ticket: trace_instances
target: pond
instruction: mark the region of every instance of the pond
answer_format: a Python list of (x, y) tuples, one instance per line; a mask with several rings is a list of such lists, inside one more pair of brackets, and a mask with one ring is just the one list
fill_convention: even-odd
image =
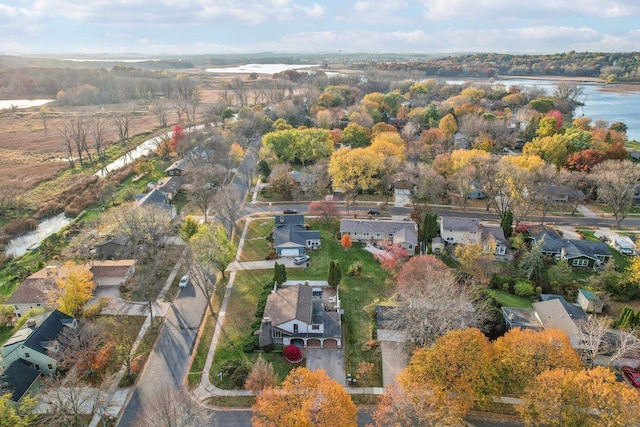
[(64, 213), (60, 214), (42, 221), (36, 230), (10, 240), (6, 247), (5, 252), (8, 255), (16, 257), (24, 254), (31, 248), (37, 247), (44, 239), (57, 232), (65, 226), (70, 223), (70, 219), (66, 217)]

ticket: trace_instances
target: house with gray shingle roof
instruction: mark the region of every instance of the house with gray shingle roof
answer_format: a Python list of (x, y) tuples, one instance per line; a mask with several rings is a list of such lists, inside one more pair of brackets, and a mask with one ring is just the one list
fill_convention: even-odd
[(414, 255), (418, 244), (418, 225), (413, 221), (382, 220), (376, 219), (341, 219), (340, 232), (341, 236), (349, 235), (354, 242), (363, 242), (385, 246), (392, 245), (397, 245), (406, 249), (409, 255)]
[(544, 226), (529, 226), (527, 231), (532, 241), (537, 242), (544, 238), (542, 250), (545, 255), (553, 256), (557, 260), (566, 260), (571, 267), (584, 268), (601, 268), (612, 256), (609, 246), (605, 243), (600, 241), (592, 241), (572, 239), (564, 239), (554, 230)]
[(145, 194), (139, 194), (135, 196), (136, 202), (135, 201), (136, 206), (143, 207), (143, 208), (154, 207), (165, 209), (170, 213), (172, 219), (176, 217), (177, 213), (175, 206), (171, 205), (169, 197), (164, 193), (156, 189), (154, 189)]
[(255, 333), (259, 338), (259, 346), (280, 345), (286, 346), (291, 344), (306, 347), (341, 348), (341, 320), (340, 313), (335, 309), (330, 309), (322, 298), (322, 291), (318, 292), (315, 287), (299, 283), (278, 288), (268, 296), (260, 329)]
[(502, 256), (506, 255), (509, 247), (508, 240), (504, 237), (504, 232), (500, 226), (494, 225), (484, 224), (478, 219), (442, 216), (440, 220), (440, 234), (444, 241), (449, 245), (482, 243), (484, 251), (488, 253), (492, 251), (495, 256)]
[(303, 255), (307, 249), (317, 249), (321, 247), (320, 232), (316, 230), (307, 230), (304, 219), (304, 215), (292, 214), (275, 215), (273, 236), (274, 238), (274, 248), (279, 256), (296, 256)]

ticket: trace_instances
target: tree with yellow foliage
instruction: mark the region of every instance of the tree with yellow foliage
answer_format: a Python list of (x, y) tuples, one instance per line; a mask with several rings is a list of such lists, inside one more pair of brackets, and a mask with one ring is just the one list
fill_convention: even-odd
[(503, 156), (501, 160), (503, 164), (512, 165), (530, 172), (534, 172), (542, 167), (546, 164), (544, 160), (539, 156), (534, 154), (533, 155), (511, 156)]
[(583, 367), (578, 355), (572, 347), (568, 336), (562, 331), (551, 329), (542, 331), (524, 330), (517, 328), (509, 331), (494, 342), (493, 346), (496, 353), (496, 360), (498, 364), (498, 373), (503, 383), (503, 395), (519, 396), (534, 383), (536, 376), (550, 369), (562, 368), (577, 371)]
[(496, 264), (494, 258), (494, 254), (496, 247), (495, 239), (491, 238), (486, 244), (480, 243), (457, 244), (453, 253), (460, 263), (462, 269), (465, 273), (469, 274), (482, 283), (487, 283), (492, 274), (496, 271)]
[(452, 138), (454, 134), (458, 131), (458, 126), (455, 118), (450, 112), (440, 120), (438, 128), (447, 138)]
[(640, 405), (640, 395), (626, 384), (617, 382), (614, 374), (609, 368), (597, 367), (593, 369), (576, 371), (559, 368), (541, 373), (526, 390), (523, 396), (524, 404), (517, 407), (519, 413), (527, 426), (536, 426), (540, 425), (551, 426), (586, 427), (607, 426), (625, 426), (640, 425), (640, 414), (637, 409)]
[(480, 159), (487, 159), (491, 156), (487, 151), (476, 149), (464, 150), (466, 149), (460, 149), (452, 151), (450, 159), (451, 163), (451, 168), (450, 172), (454, 173), (461, 169), (465, 168), (474, 163)]
[(76, 265), (71, 262), (67, 262), (63, 267), (56, 281), (60, 291), (56, 295), (56, 302), (60, 311), (72, 316), (77, 316), (82, 313), (83, 308), (86, 302), (93, 297), (93, 293), (95, 286), (93, 280), (93, 276), (88, 265)]
[(379, 182), (377, 175), (382, 166), (382, 156), (366, 148), (357, 148), (353, 149), (343, 148), (334, 152), (331, 157), (328, 170), (331, 177), (334, 190), (340, 190), (348, 197), (355, 201), (359, 189), (366, 190), (377, 185)]
[(324, 370), (311, 371), (305, 368), (296, 368), (288, 374), (281, 387), (265, 389), (261, 395), (257, 397), (255, 403), (252, 408), (253, 414), (251, 421), (254, 427), (305, 427), (334, 425), (347, 427), (356, 426), (357, 410), (346, 390), (336, 381), (328, 376)]

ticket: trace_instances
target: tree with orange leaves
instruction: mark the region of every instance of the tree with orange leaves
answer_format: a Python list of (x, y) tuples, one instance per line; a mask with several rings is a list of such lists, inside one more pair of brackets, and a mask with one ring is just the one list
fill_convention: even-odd
[(332, 425), (349, 427), (356, 426), (357, 410), (346, 390), (336, 381), (328, 376), (324, 370), (311, 371), (305, 368), (296, 368), (287, 376), (281, 387), (271, 388), (266, 388), (256, 401), (252, 408), (253, 414), (251, 421), (254, 427), (299, 427), (328, 426)]
[(516, 408), (527, 426), (535, 425), (556, 426), (578, 426), (583, 427), (640, 425), (640, 414), (637, 409), (640, 405), (640, 395), (626, 384), (617, 382), (614, 374), (609, 368), (597, 367), (589, 370), (574, 371), (566, 369), (556, 369), (547, 371), (539, 375), (531, 386), (527, 388), (523, 397), (524, 403)]
[(343, 235), (340, 242), (342, 246), (346, 249), (348, 249), (352, 247), (352, 241), (351, 237), (347, 234)]
[(397, 379), (398, 387), (389, 389), (383, 398), (374, 416), (377, 426), (393, 425), (400, 426), (429, 425), (462, 425), (464, 417), (473, 406), (486, 407), (491, 401), (491, 397), (500, 390), (496, 382), (496, 373), (492, 345), (479, 329), (467, 329), (450, 332), (436, 340), (434, 346), (417, 349), (407, 368), (400, 373)]
[(503, 395), (521, 396), (526, 388), (532, 385), (537, 375), (551, 369), (562, 368), (577, 371), (583, 367), (578, 355), (572, 347), (568, 336), (562, 331), (551, 329), (542, 331), (524, 330), (517, 328), (511, 330), (494, 342), (494, 347), (498, 364), (499, 374), (503, 382)]

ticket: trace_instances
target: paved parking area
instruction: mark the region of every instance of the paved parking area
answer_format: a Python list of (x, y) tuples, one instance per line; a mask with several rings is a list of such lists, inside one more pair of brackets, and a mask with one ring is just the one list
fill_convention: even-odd
[(388, 386), (396, 383), (396, 378), (399, 372), (407, 366), (404, 345), (402, 342), (385, 341), (380, 341), (382, 358), (383, 386), (386, 388)]
[(339, 349), (307, 348), (306, 365), (308, 369), (313, 370), (324, 369), (330, 377), (338, 381), (341, 385), (346, 386), (346, 379), (344, 357), (344, 349)]

